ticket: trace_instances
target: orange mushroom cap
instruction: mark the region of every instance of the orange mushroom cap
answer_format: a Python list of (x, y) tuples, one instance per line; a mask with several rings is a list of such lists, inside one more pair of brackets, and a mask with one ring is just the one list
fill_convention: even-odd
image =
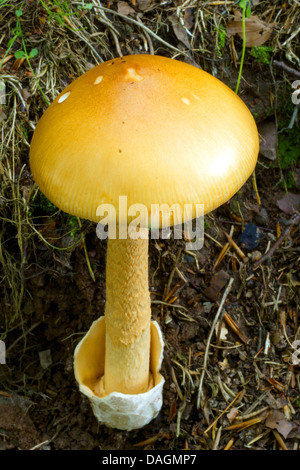
[(30, 163), (33, 176), (40, 189), (56, 206), (70, 214), (98, 222), (97, 207), (102, 204), (111, 204), (116, 208), (118, 220), (119, 196), (126, 196), (128, 207), (134, 204), (144, 204), (150, 215), (152, 204), (178, 204), (182, 207), (186, 204), (204, 204), (204, 212), (208, 213), (231, 198), (246, 181), (255, 168), (259, 149), (259, 139), (256, 124), (249, 110), (243, 102), (231, 89), (211, 75), (191, 65), (164, 57), (148, 55), (132, 55), (111, 60), (94, 67), (70, 84), (54, 101), (46, 111), (38, 123), (31, 142)]

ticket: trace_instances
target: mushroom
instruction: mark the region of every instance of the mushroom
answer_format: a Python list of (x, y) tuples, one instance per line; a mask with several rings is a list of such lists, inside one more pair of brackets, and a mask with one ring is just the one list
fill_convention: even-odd
[[(209, 74), (191, 65), (164, 57), (147, 55), (132, 55), (108, 61), (92, 68), (69, 85), (51, 104), (38, 123), (31, 142), (30, 163), (33, 176), (41, 191), (58, 207), (67, 213), (99, 223), (106, 209), (113, 208), (111, 222), (113, 230), (109, 233), (107, 250), (105, 315), (93, 323), (89, 331), (76, 347), (74, 358), (75, 375), (80, 389), (89, 398), (98, 421), (115, 428), (131, 430), (144, 426), (158, 414), (162, 405), (162, 392), (164, 380), (160, 373), (163, 351), (163, 339), (158, 323), (151, 320), (151, 306), (148, 282), (148, 240), (154, 212), (163, 204), (169, 207), (191, 207), (190, 220), (197, 215), (196, 205), (202, 204), (206, 214), (230, 199), (246, 181), (255, 168), (259, 146), (258, 132), (253, 117), (241, 99), (223, 83)], [(137, 238), (131, 237), (127, 228), (133, 220), (131, 209), (137, 207), (144, 216), (141, 220)], [(167, 226), (160, 217), (155, 228)], [(176, 223), (172, 213), (169, 225)], [(125, 211), (123, 202), (120, 197), (126, 200)]]

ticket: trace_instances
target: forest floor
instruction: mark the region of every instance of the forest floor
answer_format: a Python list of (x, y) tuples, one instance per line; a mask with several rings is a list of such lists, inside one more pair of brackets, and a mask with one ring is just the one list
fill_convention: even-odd
[[(161, 374), (165, 377), (163, 407), (156, 419), (141, 429), (129, 432), (114, 430), (98, 424), (87, 399), (79, 391), (74, 376), (73, 351), (94, 320), (104, 314), (106, 242), (97, 239), (94, 223), (65, 214), (50, 203), (34, 184), (29, 165), (29, 147), (35, 125), (49, 104), (72, 80), (99, 63), (119, 56), (140, 53), (152, 53), (188, 62), (209, 72), (235, 90), (240, 69), (243, 45), (242, 24), (243, 2), (188, 0), (184, 2), (137, 0), (133, 4), (125, 1), (93, 2), (58, 0), (31, 0), (9, 2), (0, 0), (0, 172), (1, 178), (0, 213), (0, 450), (18, 449), (85, 450), (208, 450), (213, 449), (300, 450), (299, 212), (300, 208), (298, 88), (300, 84), (299, 1), (254, 1), (246, 8), (246, 50), (238, 93), (250, 109), (257, 123), (261, 140), (260, 154), (255, 174), (231, 200), (205, 217), (205, 240), (202, 250), (187, 253), (183, 240), (151, 240), (149, 248), (149, 277), (153, 317), (160, 325), (166, 342)], [(225, 302), (217, 327), (213, 328), (222, 298)], [(230, 293), (225, 291), (231, 281)]]

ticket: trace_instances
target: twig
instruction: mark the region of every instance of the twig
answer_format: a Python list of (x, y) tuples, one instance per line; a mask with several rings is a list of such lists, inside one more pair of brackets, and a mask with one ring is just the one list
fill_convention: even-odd
[(250, 340), (241, 330), (228, 313), (225, 310), (224, 319), (227, 324), (234, 332), (240, 339), (243, 343), (248, 344)]
[(172, 304), (170, 303), (157, 300), (152, 300), (151, 303), (154, 304), (158, 304), (171, 307), (174, 308), (178, 308), (183, 310), (187, 312), (189, 312), (189, 310), (185, 307), (181, 305), (176, 304)]
[(149, 28), (140, 22), (132, 18), (124, 16), (124, 15), (118, 12), (113, 10), (94, 3), (97, 8), (101, 11), (101, 10), (110, 14), (118, 16), (122, 18), (126, 21), (130, 22), (136, 25), (141, 28), (151, 36), (153, 36), (156, 40), (160, 42), (170, 49), (171, 49), (182, 55), (188, 56), (187, 55), (187, 54), (174, 46), (165, 41), (156, 34)]
[(251, 412), (253, 413), (244, 414), (241, 416), (237, 416), (235, 419), (238, 421), (245, 421), (254, 417), (268, 410), (269, 408), (269, 406), (266, 406), (258, 410)]
[(173, 381), (173, 382), (175, 385), (177, 392), (178, 395), (181, 401), (184, 402), (184, 397), (182, 393), (176, 377), (175, 372), (172, 366), (171, 367), (171, 373)]
[[(182, 252), (182, 248), (180, 248), (177, 254), (174, 265), (169, 278), (166, 290), (165, 295), (167, 295), (170, 289), (170, 287), (172, 283), (173, 278), (175, 273), (177, 264), (178, 264), (179, 260), (180, 257)], [(165, 298), (164, 299), (165, 301)]]
[(281, 437), (279, 433), (275, 430), (273, 430), (273, 435), (274, 433), (275, 438), (279, 445), (282, 450), (289, 450)]
[(209, 426), (204, 432), (206, 434), (218, 421), (229, 409), (244, 393), (244, 390), (241, 390), (229, 404), (222, 412)]
[(246, 47), (246, 1), (244, 5), (242, 8), (242, 32), (243, 36), (242, 53), (241, 59), (238, 76), (235, 92), (237, 94), (238, 94), (240, 82), (241, 79), (243, 66), (244, 62)]
[(243, 252), (230, 236), (224, 231), (225, 236), (227, 237), (228, 241), (233, 248), (235, 249), (237, 253), (242, 259), (245, 264), (247, 263), (247, 258), (245, 254)]
[[(148, 32), (145, 29), (144, 33), (149, 45), (149, 53), (152, 55), (156, 54), (155, 53), (151, 38)], [(143, 27), (145, 26), (142, 21), (139, 14), (138, 16), (137, 14), (137, 19), (138, 21), (141, 25)]]
[(207, 342), (204, 358), (203, 368), (200, 379), (197, 400), (197, 409), (201, 408), (200, 407), (200, 400), (203, 394), (202, 391), (204, 377), (206, 372), (210, 343), (217, 323), (222, 312), (225, 301), (230, 291), (234, 278), (230, 278), (226, 289), (224, 293), (217, 312), (212, 325), (211, 328)]
[(229, 450), (232, 446), (234, 442), (234, 439), (230, 439), (228, 443), (226, 445), (223, 450)]
[(253, 411), (267, 396), (270, 393), (269, 390), (266, 390), (260, 395), (256, 401), (252, 403), (250, 407), (246, 410), (242, 416), (242, 419), (246, 418), (245, 417), (250, 415)]
[(272, 256), (275, 251), (289, 235), (293, 227), (294, 226), (298, 224), (300, 220), (300, 214), (296, 215), (295, 214), (292, 220), (290, 225), (282, 234), (277, 240), (274, 244), (254, 265), (254, 269), (258, 267), (261, 264)]
[(219, 445), (222, 431), (222, 427), (221, 425), (218, 429), (217, 434), (215, 440), (213, 444), (213, 446), (212, 450), (218, 450)]
[(252, 174), (252, 180), (253, 190), (254, 190), (258, 206), (259, 205), (261, 205), (261, 201), (260, 196), (258, 190), (256, 178), (256, 176), (255, 169)]
[(300, 78), (300, 72), (296, 70), (295, 69), (290, 67), (283, 62), (275, 60), (272, 61), (273, 65), (283, 68), (284, 70), (292, 75), (293, 75), (298, 78)]
[[(95, 276), (91, 266), (88, 254), (85, 240), (85, 236), (83, 232), (81, 230), (80, 235), (81, 235), (81, 240), (83, 247), (86, 260), (89, 272), (92, 279), (95, 283)], [(77, 217), (77, 220), (80, 228), (82, 230), (82, 225), (79, 217)]]
[(239, 429), (243, 430), (260, 422), (266, 419), (266, 416), (262, 416), (262, 417), (253, 418), (249, 420), (237, 423), (229, 426), (224, 429), (226, 430), (232, 430)]

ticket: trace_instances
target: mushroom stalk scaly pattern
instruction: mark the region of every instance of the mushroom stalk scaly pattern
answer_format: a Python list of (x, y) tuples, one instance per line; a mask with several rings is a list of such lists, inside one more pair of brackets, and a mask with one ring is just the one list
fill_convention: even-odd
[(109, 239), (107, 252), (106, 291), (105, 324), (106, 331), (105, 348), (105, 372), (97, 390), (100, 395), (106, 395), (112, 392), (119, 392), (127, 394), (134, 394), (143, 393), (153, 386), (152, 379), (149, 371), (150, 361), (150, 333), (151, 307), (148, 278), (148, 239), (131, 239), (128, 235), (127, 239)]

